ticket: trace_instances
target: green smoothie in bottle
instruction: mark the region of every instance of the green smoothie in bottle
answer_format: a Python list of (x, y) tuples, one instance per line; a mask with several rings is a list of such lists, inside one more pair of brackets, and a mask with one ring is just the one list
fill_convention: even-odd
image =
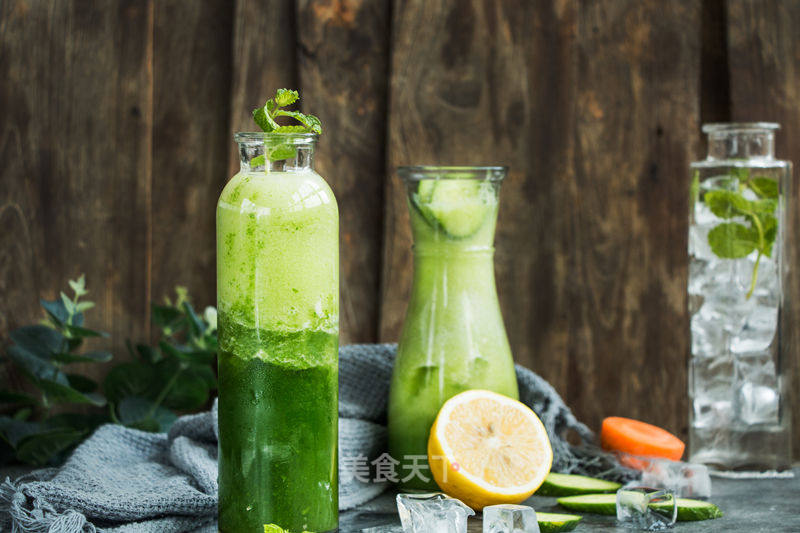
[(237, 133), (242, 168), (225, 186), (217, 206), (217, 253), (219, 329), (219, 528), (222, 533), (263, 533), (269, 524), (293, 533), (332, 531), (338, 527), (337, 446), (338, 396), (338, 209), (333, 193), (323, 178), (312, 169), (313, 151), (320, 128), (316, 117), (296, 114), (303, 126), (279, 126), (274, 122), (283, 107), (297, 100), (296, 92), (283, 90), (253, 114), (265, 133)]
[(414, 471), (421, 463), (427, 468), (427, 444), (430, 428), (442, 404), (456, 394), (469, 389), (487, 389), (514, 398), (518, 397), (516, 375), (496, 292), (493, 259), (493, 241), (497, 215), (499, 186), (506, 173), (505, 167), (401, 167), (398, 171), (407, 188), (411, 227), (414, 240), (414, 274), (412, 291), (400, 340), (391, 385), (389, 405), (389, 446), (392, 457), (400, 462), (396, 469), (403, 488), (437, 489), (429, 470)]

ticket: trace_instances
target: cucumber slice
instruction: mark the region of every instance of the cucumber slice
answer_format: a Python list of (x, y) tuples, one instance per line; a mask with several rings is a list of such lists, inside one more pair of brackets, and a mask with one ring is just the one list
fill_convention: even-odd
[(565, 496), (585, 494), (610, 493), (616, 492), (622, 485), (618, 483), (584, 476), (554, 473), (550, 473), (536, 493), (536, 495), (545, 496)]
[(425, 204), (430, 203), (433, 195), (433, 191), (436, 186), (438, 182), (437, 180), (428, 179), (426, 180), (421, 180), (418, 186), (417, 193), (420, 202)]
[[(616, 494), (586, 494), (584, 495), (560, 497), (557, 501), (561, 506), (574, 511), (585, 512), (612, 516), (616, 515)], [(718, 518), (723, 515), (718, 506), (709, 502), (697, 500), (677, 498), (677, 521), (694, 521)], [(652, 504), (656, 507), (663, 507), (665, 504)]]
[(451, 236), (457, 238), (464, 238), (472, 235), (480, 229), (493, 206), (487, 201), (488, 197), (484, 182), (479, 180), (463, 179), (444, 179), (442, 180), (424, 180), (420, 182), (417, 191), (417, 199), (420, 212), (430, 221), (438, 225)]
[(583, 495), (569, 496), (562, 497), (557, 500), (558, 504), (568, 509), (575, 511), (606, 515), (616, 515), (616, 494), (587, 494)]
[(537, 512), (537, 520), (541, 533), (554, 533), (570, 531), (576, 528), (578, 524), (583, 518), (580, 516), (567, 514), (543, 513)]
[[(718, 506), (709, 502), (698, 500), (681, 498), (677, 498), (677, 521), (694, 521), (712, 519), (718, 518), (724, 515)], [(663, 506), (663, 504), (653, 504), (653, 507)]]

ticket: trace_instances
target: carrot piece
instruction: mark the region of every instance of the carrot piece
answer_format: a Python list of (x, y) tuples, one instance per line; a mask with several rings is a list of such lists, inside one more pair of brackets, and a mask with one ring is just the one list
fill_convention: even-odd
[[(604, 449), (637, 456), (661, 457), (678, 461), (682, 456), (686, 445), (674, 435), (663, 429), (647, 423), (632, 419), (620, 417), (608, 417), (602, 422), (601, 437), (601, 444)], [(638, 466), (637, 461), (631, 461), (630, 466)]]

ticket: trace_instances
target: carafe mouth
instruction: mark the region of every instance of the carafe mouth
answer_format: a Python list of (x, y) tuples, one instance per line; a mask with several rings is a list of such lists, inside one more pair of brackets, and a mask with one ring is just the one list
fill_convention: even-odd
[(320, 135), (313, 133), (278, 133), (256, 132), (236, 132), (233, 139), (239, 144), (240, 172), (265, 171), (299, 171), (313, 168), (313, 159), (315, 147)]
[(234, 134), (235, 143), (274, 143), (300, 145), (315, 143), (318, 139), (319, 135), (315, 133), (279, 133), (257, 132), (238, 132)]
[(761, 159), (774, 159), (774, 132), (780, 128), (780, 124), (768, 122), (753, 122), (751, 123), (713, 123), (704, 125), (701, 130), (708, 135), (708, 160)]
[(397, 167), (397, 172), (400, 178), (407, 182), (412, 182), (431, 179), (442, 180), (464, 180), (501, 181), (506, 177), (508, 170), (508, 166), (460, 166), (450, 165), (446, 166), (426, 165), (417, 165), (413, 166), (403, 166)]

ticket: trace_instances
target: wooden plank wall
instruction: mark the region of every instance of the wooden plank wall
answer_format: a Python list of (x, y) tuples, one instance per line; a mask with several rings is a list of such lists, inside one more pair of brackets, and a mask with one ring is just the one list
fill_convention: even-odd
[[(98, 306), (93, 325), (111, 331), (115, 353), (124, 358), (124, 338), (148, 338), (148, 303), (185, 284), (199, 305), (214, 303), (214, 205), (220, 189), (239, 164), (231, 133), (251, 127), (250, 112), (277, 86), (299, 87), (305, 108), (320, 115), (326, 128), (318, 153), (318, 168), (335, 189), (342, 214), (342, 342), (394, 341), (399, 334), (411, 281), (410, 239), (405, 203), (393, 167), (411, 163), (509, 164), (512, 171), (503, 186), (496, 258), (498, 289), (515, 359), (546, 376), (590, 426), (612, 413), (657, 421), (684, 436), (687, 429), (686, 196), (689, 162), (703, 156), (702, 122), (725, 120), (779, 121), (778, 156), (800, 162), (800, 4), (789, 0), (678, 0), (556, 0), (539, 2), (476, 0), (210, 0), (198, 3), (146, 0), (90, 5), (76, 1), (11, 0), (0, 4), (0, 169), (0, 334), (38, 317), (37, 296), (53, 297), (68, 278), (85, 271)], [(800, 347), (797, 325), (788, 335), (793, 346)], [(800, 374), (800, 349), (794, 349), (796, 374)], [(796, 450), (800, 456), (800, 423), (796, 423)], [(800, 283), (793, 283), (790, 294), (800, 296)]]

